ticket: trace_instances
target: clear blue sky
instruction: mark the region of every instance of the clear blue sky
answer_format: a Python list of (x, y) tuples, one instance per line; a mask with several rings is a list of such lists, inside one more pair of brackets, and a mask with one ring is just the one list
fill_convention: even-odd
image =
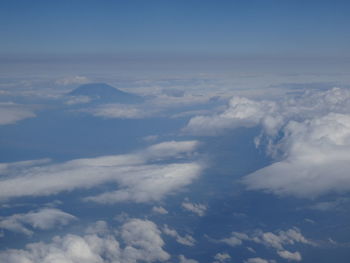
[(261, 55), (299, 55), (348, 57), (350, 49), (350, 1), (294, 0), (248, 0), (236, 1), (214, 0), (210, 1), (202, 0), (138, 0), (108, 0), (21, 0), (0, 0), (0, 54), (100, 54), (159, 53)]

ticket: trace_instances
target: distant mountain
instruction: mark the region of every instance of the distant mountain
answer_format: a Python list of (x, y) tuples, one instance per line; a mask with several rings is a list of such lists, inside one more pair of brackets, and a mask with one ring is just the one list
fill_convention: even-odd
[(118, 103), (123, 103), (128, 104), (135, 103), (139, 103), (143, 101), (143, 98), (137, 95), (130, 93), (122, 91), (107, 84), (103, 83), (91, 83), (85, 84), (80, 86), (67, 94), (70, 96), (86, 96), (90, 98), (92, 102), (113, 103), (113, 102)]

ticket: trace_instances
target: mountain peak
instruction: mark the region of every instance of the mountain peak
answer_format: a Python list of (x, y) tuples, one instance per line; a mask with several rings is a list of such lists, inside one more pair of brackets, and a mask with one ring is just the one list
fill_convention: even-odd
[(143, 98), (135, 94), (130, 93), (117, 89), (112, 86), (105, 83), (90, 83), (88, 84), (84, 84), (80, 86), (67, 94), (70, 96), (86, 96), (95, 101), (105, 102), (128, 103), (139, 103), (143, 101)]

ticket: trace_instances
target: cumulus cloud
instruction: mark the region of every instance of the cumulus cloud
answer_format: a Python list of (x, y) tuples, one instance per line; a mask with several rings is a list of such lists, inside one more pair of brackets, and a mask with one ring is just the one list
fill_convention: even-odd
[(187, 258), (183, 255), (179, 255), (179, 263), (198, 263), (198, 261), (193, 259), (189, 259)]
[(31, 109), (27, 106), (18, 104), (11, 102), (1, 102), (0, 105), (0, 125), (14, 124), (15, 123), (24, 119), (36, 117), (36, 116), (32, 109)]
[(282, 147), (286, 156), (285, 159), (255, 172), (244, 179), (244, 183), (246, 183), (250, 189), (264, 189), (279, 194), (286, 194), (304, 197), (313, 197), (333, 191), (344, 192), (350, 190), (350, 177), (347, 175), (350, 168), (349, 156), (350, 152), (350, 115), (331, 113), (324, 116), (301, 122), (290, 121), (284, 129), (285, 136)]
[(258, 230), (251, 234), (244, 233), (238, 232), (232, 232), (230, 237), (222, 239), (219, 241), (234, 247), (241, 245), (245, 242), (251, 242), (263, 245), (266, 247), (274, 249), (280, 257), (290, 260), (301, 261), (302, 257), (298, 251), (294, 252), (291, 252), (285, 249), (285, 246), (290, 246), (294, 245), (298, 243), (308, 245), (314, 245), (314, 243), (304, 237), (298, 228), (291, 228), (285, 231), (278, 231), (277, 233), (269, 232), (265, 232)]
[(192, 203), (186, 200), (181, 205), (184, 209), (198, 215), (199, 216), (204, 216), (207, 209), (207, 207), (205, 205), (201, 204)]
[(265, 121), (271, 130), (279, 123), (271, 123), (277, 121), (275, 120), (266, 119), (266, 116), (276, 111), (277, 107), (276, 103), (267, 101), (255, 101), (241, 97), (233, 97), (230, 101), (225, 111), (221, 113), (210, 116), (198, 116), (191, 118), (184, 131), (197, 135), (218, 135), (238, 127), (253, 127)]
[(153, 208), (152, 206), (152, 211), (156, 213), (163, 214), (168, 214), (168, 211), (164, 208), (161, 206), (154, 206)]
[(214, 256), (215, 262), (213, 263), (221, 263), (229, 261), (231, 258), (231, 256), (227, 253), (218, 253)]
[(278, 255), (281, 257), (290, 261), (301, 261), (302, 259), (302, 258), (299, 252), (298, 251), (294, 252), (290, 252), (286, 250), (281, 250), (283, 251), (277, 251)]
[(243, 183), (247, 185), (249, 189), (266, 191), (281, 195), (291, 195), (299, 197), (314, 197), (331, 192), (345, 192), (350, 190), (350, 178), (348, 174), (350, 157), (350, 90), (338, 88), (327, 90), (310, 90), (299, 96), (291, 95), (279, 100), (269, 101), (260, 101), (239, 97), (232, 98), (226, 109), (218, 114), (203, 116), (198, 116), (191, 119), (184, 131), (199, 135), (216, 135), (240, 127), (248, 127), (259, 126), (262, 130), (261, 135), (255, 139), (256, 146), (265, 145), (268, 153), (278, 161), (244, 178)]
[[(160, 236), (160, 231), (154, 223), (147, 220), (131, 219), (115, 231), (111, 229), (107, 232), (98, 232), (82, 235), (70, 234), (54, 237), (50, 243), (46, 243), (40, 242), (27, 244), (24, 249), (8, 249), (0, 252), (0, 262), (18, 263), (55, 262), (66, 263), (79, 263), (83, 262), (90, 263), (112, 263), (116, 262), (135, 263), (140, 261), (147, 262), (166, 261), (171, 257), (167, 252), (163, 250), (164, 242)], [(122, 241), (124, 247), (120, 246)], [(118, 231), (121, 235), (117, 235)]]
[(33, 234), (33, 232), (30, 228), (34, 229), (38, 229), (45, 230), (68, 224), (72, 221), (78, 219), (72, 215), (55, 208), (44, 208), (37, 211), (33, 211), (23, 214), (16, 214), (6, 217), (0, 217), (0, 228), (4, 229), (29, 235)]
[[(188, 141), (178, 142), (172, 141), (153, 145), (146, 149), (132, 154), (106, 156), (84, 159), (77, 159), (58, 164), (51, 164), (35, 165), (35, 162), (29, 162), (27, 166), (22, 167), (23, 163), (2, 164), (3, 170), (4, 177), (0, 181), (0, 199), (5, 199), (24, 196), (35, 196), (50, 195), (65, 191), (71, 191), (77, 189), (88, 189), (107, 182), (115, 182), (118, 187), (117, 191), (104, 193), (96, 196), (89, 197), (85, 199), (102, 203), (110, 203), (124, 201), (145, 202), (152, 201), (156, 201), (186, 185), (190, 184), (193, 180), (199, 176), (203, 165), (196, 161), (189, 161), (189, 155), (194, 152), (198, 144), (196, 141)], [(176, 158), (176, 163), (169, 162), (172, 158)], [(167, 160), (168, 162), (157, 163), (157, 162)]]
[(195, 240), (192, 236), (187, 234), (184, 236), (179, 235), (177, 231), (168, 227), (169, 226), (165, 225), (162, 230), (164, 234), (165, 234), (174, 238), (179, 243), (183, 245), (190, 246), (194, 246), (195, 244)]
[(121, 231), (121, 235), (124, 241), (127, 245), (124, 250), (124, 256), (131, 262), (136, 262), (142, 260), (147, 262), (160, 261), (164, 261), (170, 258), (169, 254), (163, 250), (164, 242), (160, 236), (161, 232), (158, 228), (153, 222), (146, 220), (135, 219), (131, 219), (122, 226)]

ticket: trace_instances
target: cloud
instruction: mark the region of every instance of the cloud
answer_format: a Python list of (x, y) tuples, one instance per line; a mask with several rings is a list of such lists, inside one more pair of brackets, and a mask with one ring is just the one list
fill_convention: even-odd
[(13, 124), (24, 119), (36, 117), (35, 113), (27, 106), (10, 102), (1, 102), (0, 105), (0, 125), (4, 125)]
[(134, 262), (141, 260), (146, 262), (163, 261), (170, 259), (170, 255), (162, 249), (165, 244), (160, 235), (161, 232), (153, 222), (146, 220), (135, 219), (131, 219), (121, 227), (121, 235), (124, 241), (127, 245), (124, 250), (124, 255), (129, 261)]
[[(147, 220), (131, 219), (118, 229), (111, 229), (107, 232), (97, 232), (84, 235), (69, 234), (62, 236), (57, 236), (53, 238), (51, 242), (47, 243), (40, 242), (27, 244), (24, 249), (7, 249), (0, 252), (0, 262), (17, 263), (55, 262), (66, 263), (78, 263), (82, 262), (91, 263), (112, 263), (116, 262), (135, 263), (140, 261), (147, 262), (166, 261), (171, 257), (167, 252), (163, 250), (164, 242), (160, 236), (160, 231), (154, 223)], [(121, 242), (126, 245), (121, 247)], [(120, 235), (115, 234), (120, 232)]]
[(255, 258), (250, 258), (245, 261), (245, 263), (270, 263), (271, 261), (261, 258), (257, 257)]
[(152, 206), (152, 211), (156, 213), (163, 214), (168, 214), (168, 211), (164, 208), (160, 206), (154, 206), (153, 208)]
[(44, 208), (37, 211), (32, 211), (28, 213), (24, 214), (16, 214), (6, 217), (0, 217), (0, 228), (29, 235), (33, 234), (33, 231), (28, 227), (30, 226), (31, 228), (45, 230), (54, 228), (57, 226), (61, 226), (69, 224), (72, 221), (78, 219), (72, 215), (62, 211), (58, 209), (50, 208)]
[(184, 201), (181, 205), (185, 210), (189, 211), (198, 215), (199, 216), (204, 216), (207, 209), (206, 205), (193, 203), (186, 201)]
[(56, 80), (55, 83), (57, 85), (62, 85), (67, 86), (65, 85), (80, 84), (85, 84), (91, 81), (87, 78), (88, 77), (82, 76), (76, 75), (78, 76), (67, 77)]
[(255, 101), (241, 97), (233, 97), (230, 101), (226, 109), (221, 113), (210, 116), (198, 116), (191, 118), (184, 130), (186, 132), (197, 135), (219, 135), (233, 129), (240, 127), (252, 127), (264, 122), (271, 127), (268, 128), (272, 129), (279, 124), (275, 122), (278, 120), (267, 119), (268, 114), (276, 111), (277, 106), (274, 102), (264, 101)]
[(283, 149), (285, 159), (255, 172), (244, 178), (243, 182), (247, 185), (249, 189), (260, 189), (265, 190), (282, 195), (292, 195), (300, 197), (314, 197), (331, 192), (345, 192), (350, 190), (350, 177), (347, 175), (350, 168), (350, 115), (331, 113), (324, 116), (301, 122), (290, 121), (284, 129), (284, 138), (282, 143), (279, 147)]
[[(118, 190), (86, 198), (85, 200), (95, 201), (101, 203), (111, 203), (123, 201), (145, 202), (154, 201), (158, 201), (166, 195), (175, 191), (191, 183), (194, 179), (198, 177), (202, 169), (202, 165), (196, 161), (189, 161), (189, 157), (195, 150), (198, 144), (196, 141), (185, 141), (181, 142), (170, 141), (151, 146), (142, 151), (136, 152), (131, 154), (96, 157), (97, 158), (77, 159), (58, 164), (53, 164), (49, 163), (37, 166), (34, 161), (23, 168), (21, 163), (8, 163), (2, 164), (4, 177), (0, 181), (0, 199), (5, 199), (26, 196), (39, 196), (56, 194), (63, 191), (71, 191), (77, 189), (88, 189), (107, 182), (116, 183), (118, 186)], [(172, 158), (176, 158), (176, 163), (169, 162)], [(169, 160), (164, 164), (163, 160)], [(163, 163), (156, 163), (161, 160)]]
[(198, 261), (196, 260), (186, 258), (184, 255), (179, 255), (179, 263), (198, 263)]
[(153, 111), (147, 110), (142, 107), (139, 105), (114, 104), (104, 104), (96, 107), (85, 110), (86, 111), (97, 117), (110, 118), (131, 119), (140, 119), (148, 117), (151, 117), (154, 113)]
[(69, 105), (73, 105), (80, 104), (89, 103), (91, 100), (92, 99), (87, 96), (71, 96), (66, 98), (65, 104)]
[(214, 257), (215, 260), (217, 260), (213, 263), (217, 262), (221, 262), (220, 263), (226, 262), (231, 259), (231, 256), (227, 253), (217, 253)]
[(296, 252), (290, 252), (286, 250), (281, 250), (283, 251), (277, 251), (278, 255), (281, 257), (290, 261), (301, 261), (302, 259), (302, 258), (299, 252), (298, 251)]
[(288, 195), (311, 198), (333, 192), (346, 192), (350, 190), (350, 178), (348, 174), (350, 157), (350, 89), (334, 88), (327, 90), (308, 90), (301, 94), (289, 96), (269, 101), (265, 100), (252, 100), (247, 98), (237, 97), (232, 98), (225, 110), (217, 114), (198, 116), (192, 118), (183, 130), (196, 135), (217, 135), (228, 132), (239, 127), (261, 127), (261, 134), (255, 140), (256, 146), (266, 146), (267, 153), (277, 161), (245, 177), (242, 182), (251, 190), (262, 190), (280, 195)]
[(184, 236), (180, 236), (177, 232), (176, 230), (170, 228), (166, 225), (164, 225), (164, 227), (162, 229), (163, 233), (174, 238), (179, 243), (183, 245), (190, 246), (194, 246), (195, 244), (195, 239), (191, 236), (187, 234)]
[(315, 245), (313, 242), (305, 238), (302, 234), (298, 228), (291, 228), (285, 231), (278, 231), (277, 233), (269, 232), (265, 232), (258, 230), (251, 234), (242, 233), (238, 232), (232, 232), (230, 237), (219, 240), (233, 247), (241, 245), (245, 242), (252, 242), (258, 244), (264, 245), (266, 247), (274, 249), (279, 256), (288, 260), (301, 261), (301, 256), (298, 251), (294, 252), (290, 252), (285, 249), (285, 246), (290, 246), (294, 245), (298, 243), (308, 245)]

